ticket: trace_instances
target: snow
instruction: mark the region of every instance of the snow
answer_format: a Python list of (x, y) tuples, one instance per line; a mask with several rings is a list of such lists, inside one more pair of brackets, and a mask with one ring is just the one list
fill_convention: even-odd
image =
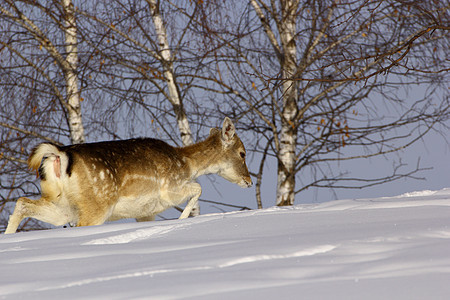
[(190, 219), (137, 223), (107, 224), (100, 226), (47, 230), (0, 236), (0, 299), (270, 299), (450, 299), (450, 188), (438, 191), (421, 191), (388, 198), (344, 200), (280, 208), (276, 207), (260, 210), (205, 215)]

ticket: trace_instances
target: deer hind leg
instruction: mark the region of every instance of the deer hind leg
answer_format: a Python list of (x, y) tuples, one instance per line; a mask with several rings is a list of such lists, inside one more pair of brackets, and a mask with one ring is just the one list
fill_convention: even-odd
[(5, 234), (15, 233), (22, 220), (29, 217), (48, 223), (52, 224), (56, 226), (61, 226), (71, 221), (70, 217), (70, 213), (60, 206), (55, 203), (47, 198), (42, 198), (38, 200), (33, 200), (23, 197), (22, 197), (17, 200), (15, 208), (13, 214), (9, 218), (8, 225)]

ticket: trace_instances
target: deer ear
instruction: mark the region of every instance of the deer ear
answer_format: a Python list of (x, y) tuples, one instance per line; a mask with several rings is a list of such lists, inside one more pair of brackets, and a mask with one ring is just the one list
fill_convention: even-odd
[(227, 117), (224, 120), (222, 128), (222, 140), (226, 143), (230, 143), (232, 140), (235, 134), (235, 127), (231, 120)]
[(209, 136), (219, 133), (221, 131), (217, 128), (211, 128), (210, 131)]

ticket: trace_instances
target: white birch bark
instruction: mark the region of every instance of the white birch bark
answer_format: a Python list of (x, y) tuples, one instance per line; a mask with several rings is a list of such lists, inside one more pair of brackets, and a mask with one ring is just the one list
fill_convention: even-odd
[[(71, 0), (62, 0), (63, 12), (63, 22), (66, 50), (66, 56), (62, 55), (43, 31), (21, 12), (16, 11), (16, 15), (0, 5), (0, 12), (21, 26), (31, 34), (49, 54), (59, 66), (64, 75), (66, 83), (66, 97), (64, 98), (62, 93), (55, 87), (55, 93), (65, 111), (65, 116), (69, 126), (70, 136), (72, 143), (82, 143), (85, 141), (84, 134), (84, 129), (81, 115), (80, 98), (77, 71), (77, 62), (78, 58), (76, 28), (74, 8)], [(15, 9), (14, 1), (4, 1)]]
[[(164, 24), (163, 19), (156, 0), (147, 0), (152, 13), (152, 18), (157, 36), (157, 40), (160, 54), (162, 59), (163, 70), (163, 74), (166, 81), (169, 93), (169, 98), (168, 99), (171, 103), (175, 112), (183, 146), (185, 146), (193, 144), (193, 139), (189, 123), (184, 109), (181, 100), (180, 94), (176, 84), (173, 69), (173, 59), (169, 45), (166, 28)], [(191, 211), (190, 216), (196, 216), (200, 214), (200, 208), (198, 202)]]
[(63, 69), (66, 82), (66, 94), (68, 106), (67, 118), (71, 137), (72, 144), (84, 143), (85, 141), (84, 130), (81, 113), (80, 96), (79, 85), (77, 73), (78, 52), (77, 43), (77, 32), (76, 23), (73, 4), (71, 0), (62, 0), (64, 12), (64, 26), (65, 42), (67, 67)]
[(284, 51), (283, 59), (281, 65), (283, 82), (282, 87), (282, 101), (283, 105), (282, 110), (279, 157), (276, 205), (293, 205), (295, 197), (295, 179), (296, 147), (296, 139), (297, 131), (295, 127), (295, 121), (298, 111), (298, 86), (295, 80), (290, 80), (296, 72), (297, 64), (297, 53), (295, 41), (296, 25), (296, 14), (298, 5), (298, 1), (286, 0), (281, 2), (282, 20), (279, 26), (281, 44)]
[[(273, 10), (271, 13), (275, 15), (277, 6), (273, 2), (271, 8), (266, 5), (261, 1), (253, 0), (249, 0), (261, 22), (268, 38), (277, 55), (280, 65), (283, 82), (282, 84), (281, 128), (278, 138), (279, 141), (278, 146), (277, 196), (276, 205), (293, 205), (295, 196), (295, 174), (296, 152), (296, 139), (297, 131), (295, 125), (295, 119), (298, 114), (298, 86), (295, 80), (290, 80), (296, 72), (297, 68), (297, 53), (295, 41), (296, 25), (296, 16), (299, 0), (280, 0), (281, 17), (277, 19), (277, 28), (279, 33), (280, 45), (276, 39), (275, 34), (265, 16), (261, 6), (266, 10)], [(278, 135), (275, 131), (273, 135)]]
[(152, 17), (157, 37), (158, 44), (163, 66), (163, 74), (166, 81), (169, 93), (169, 100), (173, 106), (177, 118), (177, 122), (183, 145), (184, 146), (193, 144), (193, 139), (188, 120), (181, 101), (180, 93), (175, 82), (175, 78), (173, 70), (173, 60), (168, 40), (165, 26), (156, 0), (147, 0), (152, 13)]

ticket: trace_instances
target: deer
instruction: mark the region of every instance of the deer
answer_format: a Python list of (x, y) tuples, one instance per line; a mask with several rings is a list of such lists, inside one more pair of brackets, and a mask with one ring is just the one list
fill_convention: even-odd
[(40, 144), (32, 150), (27, 162), (30, 169), (36, 171), (40, 178), (41, 198), (37, 200), (22, 197), (18, 199), (13, 213), (10, 217), (5, 233), (10, 234), (16, 232), (22, 220), (26, 218), (33, 218), (57, 226), (69, 224), (75, 226), (83, 226), (100, 225), (107, 221), (113, 221), (126, 218), (133, 218), (139, 221), (154, 220), (156, 215), (171, 207), (177, 206), (188, 201), (179, 219), (187, 218), (200, 197), (202, 190), (196, 179), (200, 176), (208, 174), (217, 174), (227, 180), (244, 188), (252, 187), (252, 182), (246, 162), (246, 151), (243, 143), (236, 133), (236, 129), (232, 121), (226, 116), (221, 129), (211, 127), (209, 135), (205, 140), (185, 147), (174, 147), (161, 140), (150, 138), (141, 138), (60, 146), (46, 142)]

